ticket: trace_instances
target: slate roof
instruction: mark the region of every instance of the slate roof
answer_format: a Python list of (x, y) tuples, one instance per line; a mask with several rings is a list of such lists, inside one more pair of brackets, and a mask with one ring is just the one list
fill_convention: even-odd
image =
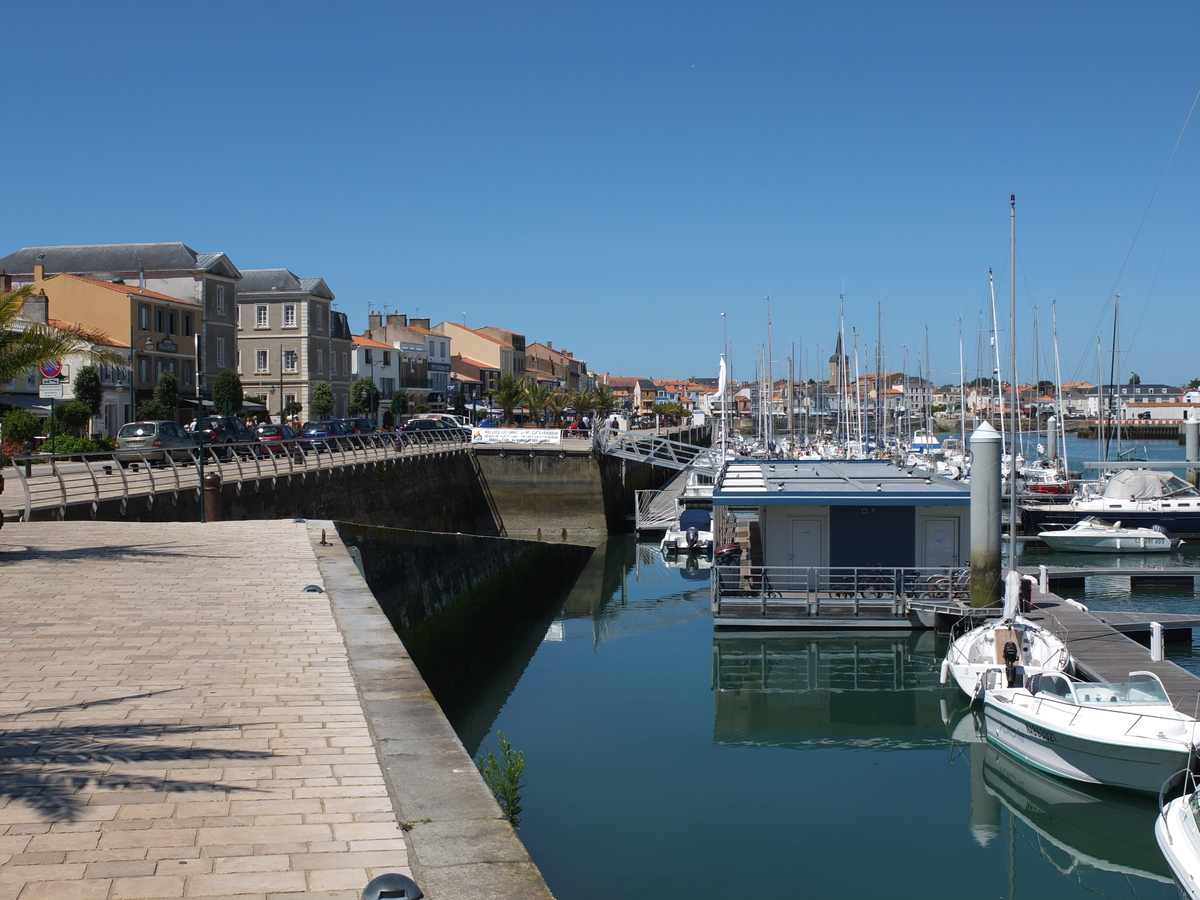
[(238, 286), (238, 298), (247, 298), (247, 295), (280, 293), (285, 294), (304, 294), (331, 300), (336, 298), (322, 278), (300, 278), (286, 268), (269, 268), (267, 269), (247, 269), (242, 272), (242, 279)]
[(215, 273), (237, 278), (242, 275), (225, 254), (220, 252), (200, 254), (181, 242), (143, 243), (26, 247), (0, 259), (0, 270), (14, 276), (32, 276), (35, 264), (42, 263), (48, 275), (62, 273), (82, 275), (92, 274), (136, 275), (141, 270), (148, 272), (163, 272), (178, 271)]

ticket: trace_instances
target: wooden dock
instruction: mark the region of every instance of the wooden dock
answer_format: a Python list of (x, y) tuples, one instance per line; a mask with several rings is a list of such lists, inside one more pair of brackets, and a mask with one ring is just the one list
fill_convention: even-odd
[(1134, 639), (1131, 634), (1149, 634), (1151, 620), (1158, 622), (1175, 638), (1186, 634), (1190, 640), (1191, 628), (1200, 624), (1200, 616), (1175, 615), (1154, 613), (1115, 613), (1085, 610), (1052, 594), (1034, 594), (1034, 611), (1027, 617), (1049, 628), (1065, 640), (1081, 676), (1094, 681), (1124, 682), (1131, 671), (1144, 670), (1158, 674), (1178, 710), (1194, 715), (1200, 712), (1200, 678), (1171, 661), (1151, 661), (1148, 647)]
[[(1095, 576), (1108, 576), (1129, 577), (1131, 586), (1174, 585), (1194, 584), (1196, 576), (1200, 576), (1200, 567), (1141, 566), (1137, 567), (1124, 566), (1094, 567), (1071, 567), (1049, 566), (1046, 571), (1051, 590), (1069, 588), (1082, 589), (1085, 584), (1084, 578)], [(1022, 566), (1018, 570), (1024, 574), (1038, 576), (1040, 570), (1036, 567)]]

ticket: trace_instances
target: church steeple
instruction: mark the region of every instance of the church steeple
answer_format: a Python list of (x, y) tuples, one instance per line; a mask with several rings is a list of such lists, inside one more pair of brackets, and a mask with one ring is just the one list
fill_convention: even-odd
[(840, 329), (836, 339), (834, 354), (829, 359), (829, 384), (835, 389), (839, 390), (846, 386), (849, 369), (849, 360), (844, 352), (842, 335)]

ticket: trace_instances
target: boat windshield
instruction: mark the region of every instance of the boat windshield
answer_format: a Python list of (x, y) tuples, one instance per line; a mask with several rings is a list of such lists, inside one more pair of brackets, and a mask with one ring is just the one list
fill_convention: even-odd
[(1073, 685), (1076, 700), (1082, 705), (1125, 704), (1132, 705), (1171, 705), (1171, 701), (1160, 681), (1149, 673), (1133, 673), (1127, 683), (1109, 683), (1105, 682), (1077, 683)]

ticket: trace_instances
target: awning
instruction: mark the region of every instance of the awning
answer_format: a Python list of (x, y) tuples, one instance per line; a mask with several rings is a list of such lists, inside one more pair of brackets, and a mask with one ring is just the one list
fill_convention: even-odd
[(0, 407), (11, 407), (29, 410), (39, 415), (50, 416), (50, 400), (31, 394), (12, 394), (0, 396)]

